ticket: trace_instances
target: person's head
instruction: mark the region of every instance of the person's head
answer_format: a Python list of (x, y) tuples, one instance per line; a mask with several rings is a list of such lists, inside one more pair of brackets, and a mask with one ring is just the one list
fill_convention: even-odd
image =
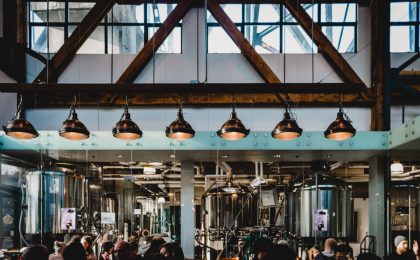
[(93, 240), (91, 236), (84, 236), (81, 238), (81, 242), (84, 248), (88, 248), (92, 246)]
[(333, 238), (327, 238), (324, 243), (324, 250), (327, 251), (331, 250), (333, 251), (335, 250), (337, 245), (337, 241)]
[(135, 253), (139, 252), (138, 251), (139, 246), (138, 242), (134, 240), (134, 241), (129, 242), (130, 250)]
[(350, 246), (343, 244), (339, 244), (341, 245), (337, 245), (335, 249), (335, 253), (336, 259), (349, 259), (347, 258), (352, 257), (352, 250)]
[(357, 256), (357, 260), (380, 260), (382, 259), (378, 256), (372, 253), (362, 253)]
[(153, 239), (151, 240), (149, 249), (147, 250), (145, 254), (152, 254), (159, 253), (160, 248), (165, 242), (163, 238), (158, 236), (157, 237), (153, 237)]
[(160, 254), (164, 256), (167, 259), (179, 260), (183, 260), (184, 258), (184, 256), (182, 248), (176, 243), (164, 243), (160, 248)]
[(256, 256), (257, 254), (257, 259), (264, 259), (265, 255), (267, 254), (267, 250), (269, 249), (272, 244), (272, 241), (269, 239), (263, 238), (255, 241), (253, 245), (253, 250), (255, 254)]
[(403, 254), (407, 252), (408, 250), (408, 241), (406, 237), (401, 235), (397, 235), (394, 240), (394, 244), (396, 248), (396, 252), (399, 254)]
[(29, 247), (23, 252), (22, 257), (23, 260), (48, 260), (48, 248), (42, 245), (35, 245)]
[(320, 253), (320, 251), (317, 247), (313, 247), (309, 249), (308, 252), (308, 256), (312, 256), (313, 258)]
[(61, 254), (62, 254), (66, 246), (67, 245), (63, 242), (55, 241), (54, 244), (54, 249), (56, 253)]
[(275, 260), (279, 259), (279, 256), (281, 256), (281, 259), (284, 260), (295, 260), (296, 258), (296, 253), (290, 248), (286, 245), (280, 244), (274, 244), (269, 247), (265, 255), (262, 259), (265, 260)]
[(102, 252), (108, 254), (108, 255), (112, 253), (114, 245), (113, 247), (113, 243), (108, 241), (109, 242), (104, 242), (102, 245)]
[(80, 242), (76, 242), (68, 244), (64, 250), (63, 255), (64, 260), (85, 260), (86, 258), (86, 251)]
[(115, 258), (117, 260), (124, 260), (128, 258), (131, 252), (129, 244), (127, 242), (123, 240), (119, 240), (116, 244), (114, 248), (114, 252)]
[(81, 237), (78, 235), (73, 235), (70, 240), (69, 243), (69, 244), (72, 243), (81, 243)]

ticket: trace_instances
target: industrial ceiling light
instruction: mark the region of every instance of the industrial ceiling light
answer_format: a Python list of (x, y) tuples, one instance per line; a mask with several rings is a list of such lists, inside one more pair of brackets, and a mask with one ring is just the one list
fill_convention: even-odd
[(162, 204), (166, 203), (166, 201), (164, 197), (158, 197), (157, 202), (158, 204)]
[(25, 120), (22, 116), (23, 100), (22, 96), (20, 96), (20, 101), (18, 105), (17, 110), (15, 114), (8, 123), (7, 126), (3, 126), (3, 129), (6, 134), (7, 135), (14, 138), (19, 139), (30, 139), (38, 137), (39, 135), (35, 128), (34, 127), (29, 121)]
[(71, 106), (68, 118), (64, 121), (59, 131), (59, 135), (64, 138), (71, 140), (81, 140), (89, 138), (90, 134), (90, 133), (86, 127), (82, 122), (78, 120), (77, 114), (75, 111), (76, 97), (74, 97), (74, 104)]
[(228, 140), (237, 140), (241, 139), (245, 137), (249, 134), (250, 130), (245, 128), (245, 127), (242, 123), (237, 117), (234, 104), (232, 104), (232, 111), (230, 115), (230, 119), (223, 124), (220, 130), (217, 131), (217, 135), (222, 138)]
[(347, 115), (343, 110), (342, 104), (340, 101), (339, 109), (336, 120), (330, 124), (326, 131), (324, 132), (324, 136), (329, 139), (338, 141), (345, 140), (352, 138), (356, 133), (356, 129), (352, 126), (350, 118)]
[(290, 115), (289, 110), (289, 106), (287, 102), (286, 103), (286, 104), (284, 116), (283, 120), (278, 123), (275, 127), (271, 134), (273, 138), (275, 138), (281, 140), (292, 140), (301, 136), (302, 132), (302, 130), (298, 125), (294, 117)]
[(391, 173), (398, 174), (403, 173), (404, 171), (403, 166), (399, 161), (395, 161), (390, 165), (390, 169)]
[(182, 110), (182, 106), (180, 105), (178, 109), (177, 116), (176, 120), (174, 121), (167, 127), (165, 132), (167, 137), (176, 140), (180, 141), (183, 140), (193, 138), (195, 134), (195, 132), (189, 123), (184, 119)]
[(134, 140), (142, 137), (142, 132), (136, 123), (133, 120), (132, 122), (130, 114), (128, 111), (128, 104), (125, 104), (124, 108), (124, 112), (120, 119), (113, 128), (112, 132), (114, 137), (119, 139), (126, 140)]

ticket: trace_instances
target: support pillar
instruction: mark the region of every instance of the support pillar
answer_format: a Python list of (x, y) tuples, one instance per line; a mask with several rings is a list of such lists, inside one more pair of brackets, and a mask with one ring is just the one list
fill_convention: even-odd
[(181, 164), (181, 246), (183, 250), (185, 257), (189, 259), (194, 259), (194, 243), (195, 215), (194, 208), (195, 210), (194, 201), (194, 161), (182, 161)]
[(384, 156), (371, 157), (369, 163), (369, 235), (375, 236), (375, 253), (382, 257), (388, 253), (389, 237), (389, 194), (390, 179), (389, 166), (389, 158)]

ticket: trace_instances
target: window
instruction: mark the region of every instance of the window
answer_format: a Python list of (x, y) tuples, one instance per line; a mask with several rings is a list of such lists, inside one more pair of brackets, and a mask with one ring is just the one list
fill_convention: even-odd
[(390, 8), (390, 52), (419, 52), (419, 30), (420, 24), (418, 11), (419, 11), (419, 2), (410, 2), (392, 1)]
[[(255, 49), (259, 53), (306, 53), (317, 52), (317, 48), (308, 35), (300, 26), (294, 18), (283, 5), (277, 4), (227, 4), (222, 6), (223, 9)], [(357, 34), (357, 5), (355, 1), (354, 2), (339, 4), (301, 4), (306, 11), (321, 28), (325, 34), (339, 51), (343, 53), (348, 52), (356, 52)], [(207, 17), (208, 39), (208, 53), (239, 53), (240, 51), (224, 30), (217, 22), (213, 16), (208, 12)]]
[[(107, 53), (119, 53), (136, 54), (141, 50), (147, 40), (151, 38), (156, 30), (162, 23), (174, 8), (176, 4), (148, 4), (146, 5), (115, 5), (112, 10), (108, 13), (100, 24), (91, 34), (78, 51), (78, 53), (100, 54)], [(77, 1), (77, 2), (66, 1), (48, 2), (33, 1), (28, 4), (29, 9), (28, 30), (29, 47), (38, 52), (46, 53), (48, 49), (51, 54), (57, 52), (67, 38), (71, 35), (86, 15), (93, 7), (95, 3)], [(179, 23), (158, 50), (158, 52), (165, 53), (181, 53), (181, 23)], [(47, 46), (47, 37), (50, 43)]]

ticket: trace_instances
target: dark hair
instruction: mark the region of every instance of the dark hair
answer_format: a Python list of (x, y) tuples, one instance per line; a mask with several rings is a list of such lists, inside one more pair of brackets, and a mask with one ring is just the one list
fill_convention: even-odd
[(296, 253), (290, 248), (286, 245), (278, 244), (273, 244), (268, 248), (266, 256), (264, 259), (269, 260), (277, 260), (281, 255), (281, 259), (286, 260), (295, 260), (296, 258)]
[(64, 250), (63, 255), (64, 260), (85, 260), (86, 258), (86, 251), (82, 244), (78, 242), (72, 242), (74, 243), (70, 243)]
[(357, 260), (380, 260), (382, 259), (378, 256), (372, 253), (362, 253), (357, 256)]
[(108, 242), (104, 242), (102, 245), (102, 252), (104, 253), (110, 250), (114, 246), (112, 242), (106, 241)]
[(165, 248), (169, 253), (171, 259), (176, 260), (183, 260), (184, 258), (184, 254), (182, 248), (178, 245), (180, 244), (174, 243), (164, 243), (160, 248), (160, 249)]
[(24, 251), (22, 255), (22, 259), (25, 260), (48, 260), (48, 249), (46, 246), (40, 245), (33, 245), (35, 246), (31, 246)]
[(138, 245), (137, 241), (131, 241), (129, 244), (131, 251), (135, 252), (136, 254), (137, 252), (139, 247), (139, 243)]
[(147, 256), (145, 255), (159, 254), (160, 247), (164, 244), (165, 244), (165, 241), (160, 237), (154, 237), (150, 243), (150, 246), (148, 250), (146, 251), (144, 255)]
[(91, 246), (92, 246), (93, 240), (91, 236), (83, 236), (82, 240), (85, 240), (88, 245)]
[(265, 252), (271, 247), (273, 243), (270, 239), (264, 238), (260, 239), (259, 239), (255, 241), (254, 240), (253, 246), (253, 250), (255, 254), (257, 254), (261, 252)]
[(119, 240), (116, 244), (114, 248), (115, 259), (120, 260), (125, 260), (129, 258), (131, 254), (130, 250), (130, 246), (127, 242), (123, 240)]

